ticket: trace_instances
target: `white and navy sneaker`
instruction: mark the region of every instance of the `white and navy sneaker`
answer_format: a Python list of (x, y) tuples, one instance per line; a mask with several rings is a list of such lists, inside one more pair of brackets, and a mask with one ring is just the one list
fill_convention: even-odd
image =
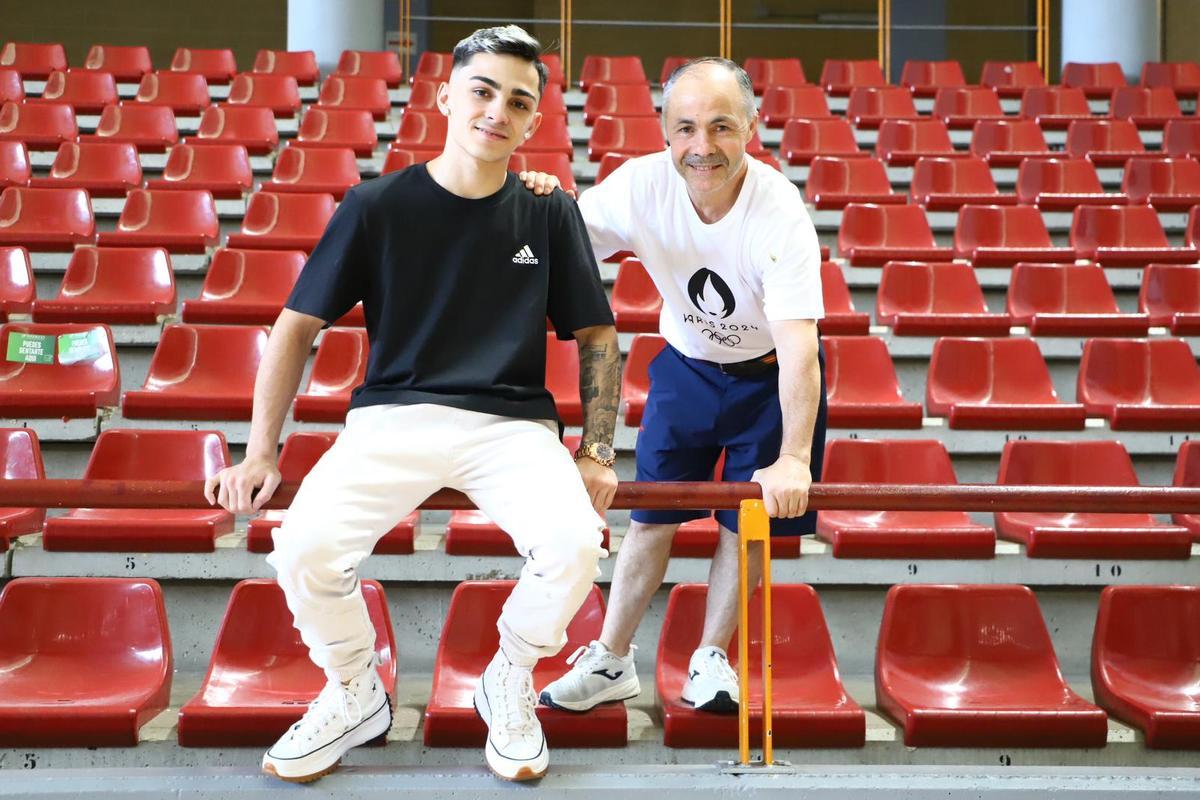
[(289, 782), (306, 783), (324, 776), (337, 768), (343, 755), (352, 748), (387, 734), (392, 722), (391, 702), (372, 660), (369, 667), (345, 685), (336, 680), (330, 681), (311, 703), (302, 719), (290, 728), (264, 755), (262, 766), (264, 772)]
[(533, 689), (532, 670), (511, 664), (502, 651), (498, 651), (481, 676), (474, 695), (474, 708), (489, 729), (485, 750), (487, 764), (497, 776), (509, 781), (525, 781), (542, 777), (548, 768), (548, 750), (543, 732), (535, 711), (536, 700)]
[(689, 662), (688, 677), (682, 691), (682, 699), (700, 710), (719, 713), (730, 713), (738, 711), (739, 697), (738, 676), (730, 665), (726, 653), (722, 648), (711, 646), (695, 650)]
[(585, 712), (602, 703), (622, 701), (634, 698), (641, 692), (634, 665), (633, 652), (637, 647), (631, 646), (629, 654), (624, 657), (615, 656), (602, 642), (594, 641), (585, 647), (581, 646), (566, 661), (573, 667), (570, 671), (544, 688), (540, 695), (541, 704), (551, 707), (576, 712)]

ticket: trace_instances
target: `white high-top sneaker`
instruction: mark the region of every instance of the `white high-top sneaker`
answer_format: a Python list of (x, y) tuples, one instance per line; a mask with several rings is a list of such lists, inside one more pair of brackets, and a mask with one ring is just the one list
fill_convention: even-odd
[(633, 654), (636, 647), (631, 645), (630, 652), (624, 657), (615, 656), (602, 642), (594, 641), (585, 647), (579, 647), (566, 661), (573, 666), (570, 671), (544, 688), (540, 695), (540, 701), (546, 706), (578, 712), (587, 711), (602, 703), (628, 700), (640, 694), (640, 686), (635, 670)]
[(532, 670), (511, 664), (502, 651), (498, 651), (481, 676), (474, 695), (474, 707), (489, 729), (485, 750), (486, 762), (497, 776), (510, 781), (524, 781), (542, 777), (549, 766), (548, 750), (543, 732), (535, 711), (536, 702), (532, 681)]
[(726, 653), (722, 648), (711, 646), (696, 650), (690, 658), (687, 678), (682, 691), (682, 699), (700, 710), (722, 713), (737, 712), (739, 700), (738, 676), (729, 663)]
[(386, 734), (391, 727), (392, 713), (390, 700), (372, 659), (370, 666), (345, 685), (335, 680), (330, 681), (311, 703), (302, 719), (290, 728), (264, 755), (262, 766), (264, 772), (289, 782), (304, 783), (318, 779), (336, 769), (342, 756), (352, 748)]

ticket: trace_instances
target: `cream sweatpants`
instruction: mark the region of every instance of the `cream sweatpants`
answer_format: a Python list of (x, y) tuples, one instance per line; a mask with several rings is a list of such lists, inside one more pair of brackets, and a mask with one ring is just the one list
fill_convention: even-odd
[(540, 658), (556, 654), (566, 642), (565, 630), (597, 576), (604, 522), (593, 509), (575, 464), (548, 422), (510, 418), (430, 404), (368, 406), (350, 411), (344, 431), (304, 480), (282, 524), (273, 534), (274, 552), (268, 557), (311, 658), (331, 679), (348, 680), (372, 663), (375, 636), (359, 586), (357, 567), (384, 534), (434, 492), (444, 487), (461, 490), (511, 537), (526, 563), (498, 621), (501, 648), (512, 663), (531, 666)]

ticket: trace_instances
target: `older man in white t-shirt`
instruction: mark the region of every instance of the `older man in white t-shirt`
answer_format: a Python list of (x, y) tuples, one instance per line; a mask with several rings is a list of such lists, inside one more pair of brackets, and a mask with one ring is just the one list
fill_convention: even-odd
[[(799, 191), (784, 175), (745, 154), (758, 123), (749, 76), (732, 61), (711, 58), (692, 61), (675, 71), (663, 89), (663, 118), (670, 150), (628, 161), (579, 200), (597, 257), (630, 250), (638, 255), (664, 298), (659, 328), (668, 345), (650, 366), (650, 389), (637, 449), (637, 481), (710, 480), (721, 451), (725, 451), (724, 480), (760, 482), (774, 536), (814, 533), (816, 512), (806, 513), (810, 482), (819, 476), (824, 440), (825, 395), (817, 323), (823, 314), (818, 240)], [(639, 694), (631, 644), (634, 632), (664, 576), (674, 535), (681, 521), (707, 516), (707, 511), (635, 511), (617, 558), (606, 618), (600, 639), (574, 655), (573, 670), (541, 692), (543, 704), (578, 711)], [(682, 699), (706, 711), (737, 710), (737, 678), (724, 653), (735, 629), (738, 589), (736, 511), (718, 511), (719, 543), (710, 569), (708, 602), (702, 639), (691, 660)], [(751, 581), (757, 584), (760, 571), (752, 566)]]

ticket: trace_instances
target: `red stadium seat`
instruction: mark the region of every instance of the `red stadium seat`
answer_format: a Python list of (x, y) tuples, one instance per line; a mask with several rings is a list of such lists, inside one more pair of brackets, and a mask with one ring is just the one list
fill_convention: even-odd
[(234, 77), (225, 105), (233, 107), (262, 107), (270, 109), (275, 117), (292, 117), (300, 110), (301, 102), (297, 80), (291, 76), (253, 73), (242, 73)]
[(35, 297), (36, 288), (29, 253), (23, 246), (0, 246), (0, 321), (7, 321), (10, 314), (26, 314), (30, 313)]
[[(295, 628), (282, 591), (274, 580), (243, 580), (234, 586), (210, 659), (208, 671), (198, 693), (181, 707), (178, 720), (179, 745), (187, 747), (269, 746), (299, 720), (309, 702), (323, 689), (328, 678), (309, 658), (308, 649)], [(382, 586), (375, 580), (362, 580), (359, 586), (374, 630), (377, 671), (390, 698), (396, 694), (397, 660), (392, 626)]]
[(1200, 247), (1200, 212), (1197, 212), (1194, 206), (1188, 215), (1185, 233), (1185, 244), (1192, 247)]
[(884, 120), (880, 126), (875, 148), (876, 156), (882, 159), (890, 166), (905, 166), (914, 164), (918, 158), (929, 156), (958, 157), (967, 154), (955, 150), (949, 136), (948, 129), (942, 121), (935, 119), (914, 120)]
[(298, 84), (308, 86), (316, 83), (320, 74), (315, 53), (311, 50), (301, 51), (286, 51), (266, 49), (259, 49), (256, 55), (251, 72), (257, 75), (271, 75), (292, 77)]
[(1053, 245), (1043, 219), (1037, 208), (1029, 206), (967, 205), (960, 209), (954, 237), (954, 252), (956, 257), (970, 261), (976, 266), (1010, 266), (1020, 261), (1073, 262), (1077, 252), (1070, 247), (1058, 247)]
[(1148, 314), (1151, 325), (1168, 327), (1175, 336), (1200, 336), (1200, 268), (1189, 265), (1150, 264), (1145, 268), (1139, 298), (1139, 310)]
[(1007, 309), (1015, 324), (1027, 327), (1032, 336), (1145, 336), (1151, 321), (1146, 313), (1123, 313), (1118, 306), (1103, 269), (1097, 264), (1080, 265), (1019, 263), (1014, 268), (1007, 297)]
[(1166, 123), (1163, 132), (1162, 150), (1169, 156), (1177, 158), (1186, 157), (1200, 158), (1200, 119), (1186, 119), (1180, 120), (1173, 120)]
[(971, 155), (985, 158), (992, 167), (1008, 167), (1019, 166), (1024, 160), (1057, 157), (1061, 155), (1050, 150), (1040, 127), (1032, 120), (981, 120), (975, 124), (970, 145)]
[[(1067, 513), (1031, 512), (996, 512), (996, 530), (1002, 539), (1024, 543), (1028, 557), (1066, 558), (1187, 559), (1191, 548), (1190, 535), (1186, 528), (1157, 523), (1152, 514), (1079, 512)], [(1138, 486), (1138, 479), (1131, 460), (1122, 443), (1113, 440), (1077, 441), (1011, 441), (1006, 442), (1001, 458), (997, 483), (1007, 485), (1110, 486)]]
[(363, 382), (367, 366), (369, 346), (365, 330), (354, 328), (337, 328), (328, 330), (318, 348), (306, 389), (295, 398), (294, 417), (298, 421), (321, 422), (344, 422), (348, 410), (352, 390)]
[(143, 389), (126, 391), (122, 412), (127, 419), (249, 420), (251, 412), (255, 375), (266, 344), (268, 330), (263, 326), (216, 326), (172, 324), (165, 327), (149, 366), (149, 371)]
[(97, 114), (107, 105), (116, 103), (118, 99), (115, 80), (110, 73), (78, 69), (51, 72), (39, 101), (62, 103), (72, 106), (77, 114)]
[(617, 329), (622, 332), (647, 333), (657, 333), (659, 329), (659, 320), (663, 302), (660, 294), (641, 262), (634, 258), (627, 258), (622, 261), (613, 287), (612, 300), (613, 311)]
[(219, 226), (214, 199), (209, 191), (188, 189), (132, 189), (128, 196), (115, 230), (103, 232), (98, 236), (98, 244), (106, 246), (140, 246), (163, 247), (175, 253), (202, 253), (208, 247), (216, 244), (219, 234)]
[(766, 89), (761, 101), (760, 118), (767, 128), (784, 128), (788, 121), (794, 119), (824, 119), (832, 117), (824, 91), (820, 86), (771, 86)]
[(1106, 205), (1124, 203), (1124, 194), (1105, 192), (1094, 164), (1087, 159), (1073, 158), (1055, 158), (1037, 159), (1029, 158), (1020, 163), (1017, 179), (1017, 198), (1022, 205), (1036, 205), (1039, 209), (1050, 211), (1073, 210), (1076, 206), (1088, 204)]
[(339, 77), (361, 77), (383, 79), (389, 88), (397, 88), (402, 82), (402, 68), (397, 51), (378, 51), (344, 50), (341, 54), (336, 68), (333, 74)]
[[(214, 552), (216, 537), (230, 533), (234, 530), (234, 514), (218, 507), (214, 509), (77, 508), (47, 520), (43, 536), (43, 547), (46, 551), (105, 552)], [(85, 480), (155, 480), (200, 481), (233, 464), (224, 435), (218, 431), (107, 429), (100, 433), (83, 474)]]
[[(817, 536), (830, 543), (835, 558), (920, 558), (989, 559), (994, 557), (996, 537), (994, 530), (972, 522), (965, 512), (891, 511), (822, 511), (818, 513)], [(941, 442), (934, 440), (891, 440), (838, 439), (828, 443), (822, 471), (822, 481), (879, 484), (957, 484), (949, 453)]]
[(299, 251), (241, 250), (221, 248), (214, 252), (200, 296), (183, 302), (182, 319), (188, 323), (270, 325), (276, 320), (306, 260), (305, 252)]
[(585, 92), (589, 91), (592, 85), (599, 83), (610, 84), (631, 84), (648, 83), (640, 57), (636, 56), (608, 56), (588, 55), (584, 57), (579, 77), (580, 88)]
[(910, 91), (904, 87), (886, 86), (882, 87), (857, 87), (851, 90), (845, 115), (852, 124), (861, 129), (876, 129), (884, 120), (899, 119), (917, 119), (918, 115)]
[(24, 84), (20, 74), (17, 70), (9, 68), (0, 68), (0, 104), (11, 102), (20, 102), (25, 99)]
[(95, 238), (95, 222), (88, 194), (85, 190), (74, 188), (34, 188), (11, 186), (0, 192), (0, 245), (21, 245), (35, 251), (68, 251), (78, 244), (91, 244)]
[(954, 256), (950, 248), (937, 246), (924, 211), (918, 206), (865, 204), (851, 203), (845, 207), (838, 236), (838, 254), (854, 265), (880, 266), (891, 260), (952, 260)]
[(962, 88), (967, 86), (960, 62), (955, 60), (935, 61), (907, 60), (903, 66), (900, 83), (904, 87), (910, 90), (914, 97), (934, 97), (942, 90), (948, 88)]
[(955, 429), (1013, 430), (1083, 430), (1085, 422), (1085, 410), (1081, 404), (1060, 402), (1053, 386), (1048, 368), (1035, 341), (1024, 336), (1008, 339), (975, 339), (941, 338), (935, 342), (926, 385), (926, 407), (930, 416), (948, 417), (949, 427)]
[(258, 191), (250, 196), (240, 233), (228, 235), (226, 245), (233, 248), (266, 249), (297, 249), (309, 252), (315, 247), (335, 209), (335, 200), (330, 194), (275, 193)]
[[(532, 136), (519, 145), (518, 151), (524, 153), (561, 153), (571, 159), (574, 155), (574, 147), (567, 124), (566, 113), (560, 114), (544, 113), (540, 126)], [(648, 120), (652, 118), (632, 118), (628, 121), (640, 121), (644, 119)], [(655, 125), (659, 124), (657, 118), (653, 118)]]
[(381, 174), (385, 174), (404, 169), (419, 163), (424, 163), (439, 155), (440, 151), (424, 149), (413, 150), (390, 147), (387, 151)]
[(28, 151), (23, 142), (15, 141), (0, 141), (0, 190), (9, 186), (29, 186), (32, 170)]
[(1035, 121), (1045, 130), (1063, 129), (1076, 120), (1087, 120), (1093, 117), (1086, 97), (1081, 89), (1051, 86), (1026, 88), (1022, 96), (1020, 114), (1022, 118)]
[(829, 426), (839, 428), (920, 428), (922, 424), (921, 404), (904, 401), (893, 365), (884, 340), (871, 336), (826, 336), (823, 340), (826, 353), (826, 373)]
[(846, 158), (818, 156), (812, 160), (804, 191), (806, 200), (818, 209), (840, 209), (851, 203), (902, 204), (906, 202), (906, 197), (893, 191), (885, 166), (882, 162), (873, 158)]
[(1066, 151), (1070, 158), (1087, 158), (1099, 166), (1121, 166), (1130, 158), (1148, 156), (1134, 122), (1127, 120), (1111, 120), (1099, 119), (1075, 121), (1068, 128)]
[[(772, 599), (776, 609), (787, 608), (789, 613), (775, 615), (773, 623), (773, 649), (772, 740), (777, 747), (861, 747), (865, 741), (865, 713), (843, 688), (837, 661), (817, 593), (807, 584), (777, 584), (772, 587)], [(706, 584), (677, 584), (670, 593), (656, 663), (656, 690), (662, 713), (664, 744), (669, 747), (734, 747), (738, 738), (737, 715), (698, 711), (680, 698), (691, 655), (700, 643), (707, 599)], [(758, 669), (750, 669), (750, 732), (752, 748), (761, 746), (763, 692)], [(757, 589), (751, 598), (749, 619), (750, 665), (762, 662), (761, 603)], [(730, 663), (736, 667), (739, 657), (736, 634), (727, 648)]]
[(884, 265), (877, 294), (876, 320), (879, 324), (890, 326), (894, 335), (937, 336), (1007, 336), (1012, 323), (1008, 315), (988, 311), (979, 282), (972, 267), (966, 264), (949, 262), (937, 263), (891, 261)]
[(0, 109), (0, 141), (22, 141), (30, 151), (56, 150), (63, 142), (74, 141), (79, 134), (75, 114), (71, 106), (64, 104), (24, 101), (19, 103), (7, 101)]
[(141, 152), (162, 152), (179, 140), (174, 114), (171, 109), (163, 106), (152, 106), (133, 103), (119, 103), (106, 107), (102, 112), (94, 135), (79, 136), (79, 142), (102, 141), (133, 144)]
[[(45, 472), (38, 437), (33, 430), (26, 428), (0, 429), (0, 475), (5, 479), (45, 479)], [(0, 552), (6, 550), (11, 539), (41, 530), (45, 519), (45, 508), (0, 508)]]
[(437, 102), (437, 92), (442, 82), (430, 80), (419, 80), (412, 83), (408, 100), (404, 107), (405, 111), (415, 110), (428, 111), (438, 111)]
[(658, 113), (650, 93), (649, 84), (644, 83), (634, 84), (620, 84), (616, 85), (597, 83), (587, 93), (584, 108), (584, 123), (590, 126), (602, 115), (627, 117), (634, 116), (657, 117)]
[(820, 332), (824, 335), (865, 335), (869, 332), (870, 316), (855, 309), (848, 286), (839, 266), (833, 262), (824, 259), (821, 264), (821, 282), (825, 317), (819, 321)]
[(238, 69), (232, 50), (228, 49), (207, 49), (180, 47), (174, 53), (170, 66), (171, 72), (193, 73), (200, 74), (207, 82), (222, 85), (230, 83)]
[(1063, 86), (1081, 89), (1089, 99), (1108, 99), (1115, 90), (1126, 87), (1127, 83), (1122, 66), (1117, 62), (1089, 63), (1069, 62), (1063, 65), (1061, 76)]
[(980, 121), (1003, 121), (1007, 119), (1002, 109), (999, 98), (995, 91), (987, 87), (970, 86), (955, 88), (944, 88), (937, 91), (932, 112), (934, 119), (940, 119), (951, 129), (971, 129)]
[(1200, 91), (1200, 64), (1193, 61), (1183, 61), (1179, 62), (1145, 62), (1142, 69), (1140, 85), (1152, 88), (1162, 86), (1171, 87), (1178, 96), (1195, 98)]
[(510, 157), (508, 168), (510, 172), (535, 171), (550, 174), (558, 178), (561, 188), (565, 191), (574, 191), (578, 189), (572, 169), (570, 157), (561, 152), (523, 152), (519, 150)]
[(1077, 380), (1077, 397), (1086, 407), (1089, 415), (1107, 417), (1113, 430), (1143, 430), (1194, 431), (1200, 423), (1200, 368), (1187, 342), (1182, 339), (1097, 339), (1085, 342)]
[[(303, 480), (318, 461), (333, 444), (337, 437), (337, 432), (297, 432), (288, 436), (280, 454), (278, 466), (283, 481), (298, 482)], [(386, 555), (405, 555), (414, 553), (414, 541), (420, 521), (420, 510), (414, 510), (379, 539), (372, 553)], [(269, 510), (250, 520), (247, 527), (247, 549), (254, 553), (269, 553), (273, 551), (273, 532), (282, 525), (287, 511)]]
[(878, 61), (873, 59), (863, 60), (850, 60), (826, 59), (823, 65), (819, 82), (828, 94), (835, 96), (848, 96), (854, 88), (865, 87), (882, 87), (888, 85)]
[[(1174, 486), (1181, 487), (1200, 488), (1200, 440), (1190, 440), (1182, 443), (1177, 459), (1173, 482)], [(1171, 519), (1175, 524), (1185, 526), (1190, 530), (1195, 541), (1200, 541), (1200, 514), (1174, 514)]]
[(967, 204), (1016, 204), (1016, 196), (1012, 194), (1001, 194), (997, 188), (988, 165), (984, 159), (976, 157), (957, 158), (923, 157), (918, 159), (915, 165), (910, 187), (913, 202), (925, 207), (929, 211), (955, 211)]
[(219, 105), (208, 108), (201, 116), (196, 136), (185, 139), (185, 143), (200, 145), (209, 143), (243, 145), (251, 155), (261, 155), (271, 153), (278, 144), (279, 138), (273, 114), (269, 108), (261, 107)]
[(323, 108), (350, 110), (364, 110), (370, 112), (375, 120), (385, 120), (390, 113), (391, 104), (386, 83), (383, 79), (362, 77), (358, 78), (331, 76), (322, 83), (317, 106)]
[(1127, 161), (1123, 175), (1122, 190), (1132, 206), (1150, 204), (1159, 212), (1186, 212), (1196, 205), (1200, 205), (1200, 163), (1191, 158), (1132, 158)]
[(1081, 258), (1098, 261), (1105, 266), (1135, 266), (1150, 262), (1195, 263), (1200, 255), (1195, 246), (1171, 247), (1154, 207), (1147, 205), (1115, 206), (1080, 206), (1075, 209), (1070, 236), (1071, 244)]
[(32, 311), (34, 322), (97, 322), (111, 324), (157, 324), (162, 317), (174, 314), (176, 309), (176, 288), (170, 258), (166, 250), (159, 248), (114, 248), (85, 246), (73, 251), (56, 298), (34, 301)]
[(870, 157), (871, 153), (861, 150), (855, 139), (853, 129), (846, 120), (838, 118), (825, 119), (792, 119), (785, 123), (780, 146), (780, 157), (791, 165), (808, 165), (816, 156), (859, 157)]
[(596, 120), (592, 132), (588, 145), (588, 159), (597, 163), (605, 154), (612, 153), (634, 156), (646, 155), (663, 150), (666, 146), (661, 124), (657, 118), (643, 117), (626, 118), (602, 116)]
[(217, 198), (240, 198), (253, 187), (254, 178), (247, 150), (242, 144), (179, 144), (170, 149), (161, 178), (147, 181), (147, 189), (186, 189), (207, 191)]
[(1143, 731), (1148, 749), (1200, 749), (1200, 693), (1193, 676), (1200, 659), (1200, 643), (1194, 633), (1200, 628), (1200, 586), (1109, 586), (1102, 591), (1092, 644), (1092, 686), (1098, 704), (1119, 719)]
[(1034, 62), (985, 61), (982, 68), (980, 84), (995, 89), (1001, 98), (1020, 98), (1028, 87), (1044, 87), (1046, 83), (1040, 67)]
[(799, 87), (809, 85), (799, 58), (767, 58), (747, 57), (743, 66), (751, 80), (754, 93), (758, 95), (765, 95), (766, 91), (773, 87)]
[(430, 51), (425, 51), (420, 54), (416, 69), (410, 78), (410, 82), (415, 82), (422, 79), (438, 82), (448, 82), (452, 68), (452, 53), (446, 53)]
[(84, 69), (110, 73), (117, 82), (138, 82), (145, 73), (153, 71), (152, 61), (149, 49), (143, 46), (92, 45), (85, 58)]
[(1115, 118), (1132, 120), (1139, 129), (1161, 129), (1170, 121), (1183, 118), (1183, 113), (1174, 92), (1168, 87), (1147, 88), (1139, 87), (1123, 87), (1113, 91), (1110, 106), (1110, 115)]
[(546, 387), (552, 396), (563, 424), (567, 426), (582, 425), (582, 404), (579, 393), (579, 366), (577, 344), (570, 340), (559, 340), (554, 333), (547, 333), (546, 338), (547, 347), (546, 364)]
[(447, 118), (437, 111), (406, 110), (401, 117), (396, 138), (391, 146), (393, 147), (414, 150), (428, 150), (436, 153), (441, 151), (445, 143), (447, 128)]
[[(424, 720), (424, 744), (428, 747), (473, 747), (483, 745), (488, 729), (473, 708), (473, 693), (480, 676), (499, 646), (499, 635), (495, 625), (504, 604), (516, 581), (464, 581), (454, 589), (438, 646), (431, 693)], [(536, 711), (550, 747), (624, 747), (627, 741), (627, 716), (623, 702), (600, 705), (588, 713), (586, 726), (579, 724), (579, 717), (569, 712), (538, 705)], [(540, 659), (532, 672), (535, 693), (568, 671), (567, 657), (579, 647), (599, 638), (605, 609), (601, 590), (594, 585), (566, 630), (567, 643), (557, 657)]]
[(1027, 587), (1008, 585), (895, 585), (887, 593), (876, 654), (875, 677), (877, 704), (882, 711), (902, 726), (906, 747), (1104, 747), (1107, 737), (1107, 714), (1075, 694), (1065, 681), (1035, 596)]
[(59, 43), (28, 43), (8, 41), (0, 52), (0, 66), (14, 69), (20, 73), (25, 80), (44, 80), (54, 71), (67, 69), (67, 60), (63, 45)]
[(135, 102), (169, 107), (174, 113), (182, 115), (198, 115), (211, 104), (207, 83), (202, 74), (160, 71), (145, 74), (139, 84)]
[(664, 59), (660, 75), (660, 85), (665, 85), (669, 79), (670, 76), (675, 70), (689, 61), (693, 60), (694, 56), (668, 56)]
[(662, 350), (666, 345), (666, 341), (660, 336), (652, 334), (640, 334), (635, 336), (630, 346), (623, 373), (621, 391), (621, 403), (625, 412), (625, 424), (635, 428), (641, 425), (649, 387), (648, 367), (650, 363)]
[(540, 59), (547, 69), (548, 75), (547, 82), (547, 86), (554, 85), (560, 89), (565, 88), (565, 78), (560, 55), (557, 53), (544, 53), (540, 55)]
[(615, 153), (607, 153), (601, 159), (594, 184), (600, 184), (604, 179), (621, 165), (631, 158), (632, 156)]
[(318, 147), (351, 148), (356, 156), (365, 158), (371, 156), (378, 142), (378, 138), (371, 115), (366, 111), (347, 110), (310, 107), (303, 113), (295, 142), (307, 148)]
[(7, 665), (0, 677), (0, 747), (132, 747), (138, 744), (140, 728), (169, 706), (173, 667), (171, 640), (161, 588), (155, 580), (139, 578), (22, 578), (12, 579), (0, 594), (0, 663)]
[(68, 418), (94, 418), (101, 409), (117, 406), (120, 399), (120, 371), (110, 329), (103, 325), (18, 323), (11, 322), (0, 326), (0, 347), (7, 353), (12, 333), (56, 338), (63, 335), (87, 333), (94, 330), (100, 330), (100, 357), (69, 364), (57, 363), (22, 363), (8, 361), (0, 365), (0, 416), (7, 418), (27, 417), (37, 419)]
[(309, 149), (294, 145), (287, 145), (278, 155), (271, 180), (263, 183), (260, 188), (264, 191), (277, 192), (305, 192), (328, 193), (340, 200), (349, 188), (362, 182), (353, 151), (347, 148), (340, 149), (320, 148)]
[(91, 197), (124, 197), (128, 190), (142, 186), (142, 171), (136, 147), (132, 144), (94, 141), (82, 142), (64, 142), (59, 148), (48, 176), (35, 178), (30, 181), (31, 186), (45, 188), (75, 188), (87, 190)]

